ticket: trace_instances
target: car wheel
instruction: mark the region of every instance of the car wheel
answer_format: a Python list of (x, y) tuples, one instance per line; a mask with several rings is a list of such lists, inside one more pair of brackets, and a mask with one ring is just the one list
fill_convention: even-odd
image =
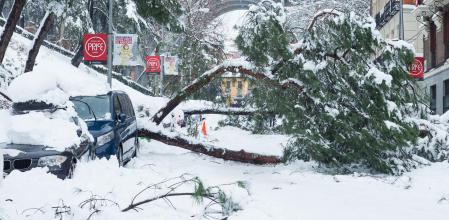
[(72, 164), (71, 162), (67, 177), (65, 178), (68, 179), (72, 179), (74, 174), (74, 171), (76, 167), (76, 161), (72, 161)]
[(135, 150), (132, 157), (133, 157), (133, 158), (137, 156), (140, 150), (140, 145), (139, 140), (140, 139), (136, 138), (135, 145)]
[(124, 163), (123, 158), (123, 151), (121, 145), (118, 149), (117, 154), (117, 156), (119, 167), (123, 167)]

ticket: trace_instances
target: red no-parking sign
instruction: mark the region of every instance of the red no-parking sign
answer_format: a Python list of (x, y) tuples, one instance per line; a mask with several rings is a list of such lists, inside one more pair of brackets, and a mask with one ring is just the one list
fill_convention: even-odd
[(145, 59), (146, 63), (146, 67), (145, 72), (152, 73), (160, 73), (161, 69), (161, 60), (160, 56), (146, 56)]
[(424, 58), (422, 57), (415, 57), (415, 60), (412, 66), (411, 70), (410, 75), (415, 78), (422, 79), (424, 78)]
[(107, 34), (84, 34), (84, 61), (102, 62), (107, 61)]

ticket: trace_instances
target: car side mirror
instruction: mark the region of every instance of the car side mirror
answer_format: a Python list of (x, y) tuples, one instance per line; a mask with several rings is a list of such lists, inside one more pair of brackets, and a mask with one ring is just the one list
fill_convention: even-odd
[(126, 120), (127, 116), (123, 113), (119, 114), (118, 120), (121, 122), (124, 122)]
[(77, 133), (78, 137), (81, 137), (82, 133), (82, 130), (81, 129), (77, 129)]

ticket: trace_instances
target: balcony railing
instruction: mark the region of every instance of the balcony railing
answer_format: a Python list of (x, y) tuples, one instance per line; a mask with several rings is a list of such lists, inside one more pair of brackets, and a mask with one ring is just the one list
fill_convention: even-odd
[(390, 0), (385, 5), (382, 13), (380, 12), (375, 16), (376, 24), (377, 29), (380, 29), (391, 20), (392, 16), (393, 17), (399, 12), (400, 8), (400, 1), (398, 0)]

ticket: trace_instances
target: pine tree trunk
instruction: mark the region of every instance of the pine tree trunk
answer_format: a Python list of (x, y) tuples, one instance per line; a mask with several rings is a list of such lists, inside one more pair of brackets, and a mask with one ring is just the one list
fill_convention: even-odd
[(79, 46), (78, 47), (77, 51), (74, 57), (72, 58), (71, 63), (73, 66), (78, 67), (81, 63), (83, 59), (83, 42), (80, 42)]
[(15, 0), (15, 1), (9, 16), (4, 28), (3, 32), (0, 38), (0, 63), (2, 63), (8, 46), (13, 34), (16, 27), (17, 23), (20, 18), (21, 13), (25, 5), (26, 1), (27, 0)]
[(259, 165), (272, 164), (277, 164), (281, 163), (281, 159), (276, 156), (256, 154), (256, 153), (245, 152), (244, 150), (237, 151), (221, 148), (216, 148), (209, 145), (204, 145), (200, 143), (193, 143), (190, 141), (178, 136), (167, 135), (150, 131), (149, 130), (141, 129), (138, 136), (152, 139), (164, 143), (168, 145), (179, 147), (185, 149), (195, 152), (222, 159), (227, 160)]
[(29, 72), (33, 70), (35, 64), (36, 58), (39, 52), (39, 50), (52, 26), (54, 22), (55, 18), (55, 14), (52, 12), (47, 12), (46, 16), (43, 18), (43, 22), (39, 28), (39, 30), (35, 37), (34, 43), (32, 48), (29, 52), (27, 61), (25, 67), (25, 72)]

